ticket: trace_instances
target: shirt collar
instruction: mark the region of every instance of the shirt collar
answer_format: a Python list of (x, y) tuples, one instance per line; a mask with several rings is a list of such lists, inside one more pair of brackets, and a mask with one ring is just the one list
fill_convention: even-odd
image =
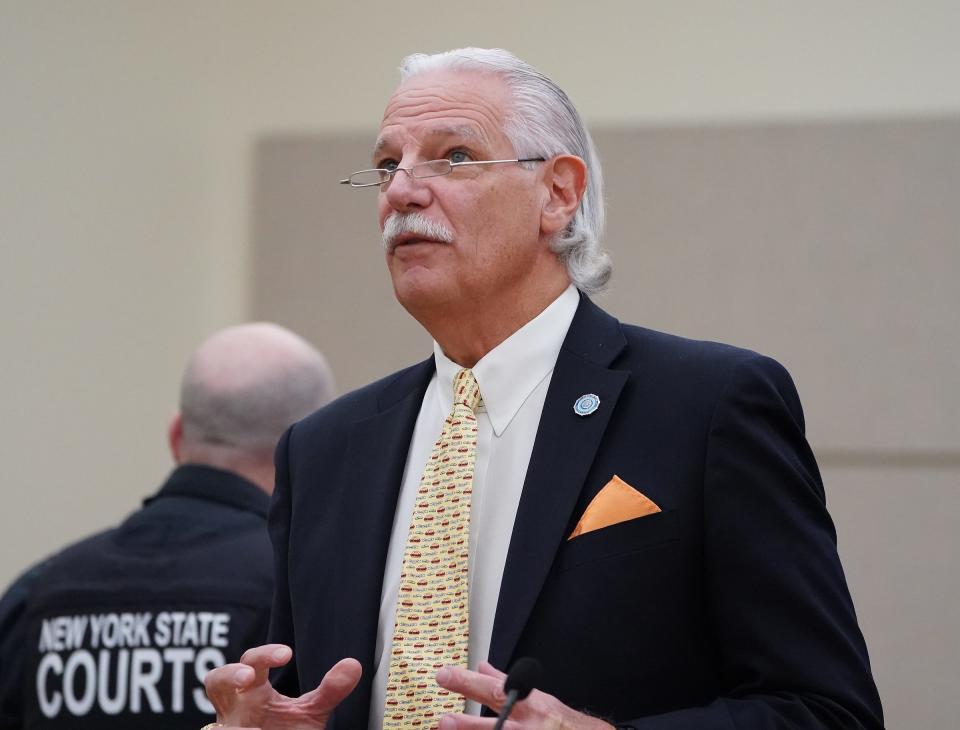
[[(565, 291), (537, 316), (518, 330), (483, 357), (472, 369), (479, 385), (483, 403), (497, 437), (501, 436), (528, 397), (540, 382), (552, 372), (562, 345), (579, 303), (579, 296), (575, 287), (571, 284)], [(446, 357), (438, 343), (433, 342), (441, 407), (445, 418), (452, 408), (453, 381), (461, 366)]]
[[(172, 496), (182, 496), (216, 502), (267, 517), (270, 505), (270, 497), (265, 491), (246, 479), (235, 473), (200, 464), (191, 463), (177, 466), (158, 492), (144, 500), (144, 506), (156, 500)], [(451, 408), (452, 406), (452, 380), (451, 382)]]

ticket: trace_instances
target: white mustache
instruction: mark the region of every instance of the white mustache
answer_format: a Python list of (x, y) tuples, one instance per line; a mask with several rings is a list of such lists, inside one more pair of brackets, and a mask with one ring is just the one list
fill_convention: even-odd
[(405, 235), (410, 235), (444, 243), (452, 243), (454, 239), (453, 233), (446, 227), (441, 224), (433, 222), (419, 212), (412, 212), (408, 213), (393, 213), (385, 220), (382, 235), (383, 246), (389, 250), (393, 250), (399, 237)]

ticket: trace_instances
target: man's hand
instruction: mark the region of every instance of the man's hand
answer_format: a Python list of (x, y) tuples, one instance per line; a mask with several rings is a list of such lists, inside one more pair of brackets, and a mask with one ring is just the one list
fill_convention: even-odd
[[(520, 730), (524, 728), (536, 728), (542, 730), (610, 730), (611, 725), (599, 719), (582, 714), (566, 706), (553, 696), (534, 690), (526, 699), (517, 703), (504, 726), (505, 730)], [(506, 699), (503, 687), (506, 676), (486, 662), (479, 665), (479, 673), (456, 667), (445, 667), (438, 672), (437, 681), (440, 686), (499, 712)], [(458, 714), (443, 716), (437, 730), (478, 730), (482, 728), (492, 728), (495, 724), (495, 719)]]
[(328, 671), (317, 688), (296, 698), (287, 697), (274, 690), (268, 679), (269, 669), (287, 664), (293, 655), (290, 648), (279, 643), (254, 648), (245, 652), (239, 663), (225, 665), (208, 673), (204, 680), (207, 694), (217, 712), (218, 722), (229, 728), (259, 728), (263, 730), (322, 730), (334, 709), (356, 687), (361, 675), (361, 666), (356, 659), (343, 659)]

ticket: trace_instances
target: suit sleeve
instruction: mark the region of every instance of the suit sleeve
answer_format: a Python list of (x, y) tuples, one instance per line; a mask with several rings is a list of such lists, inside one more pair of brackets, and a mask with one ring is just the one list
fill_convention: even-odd
[(672, 712), (624, 723), (639, 730), (777, 730), (882, 729), (882, 713), (867, 654), (837, 553), (835, 528), (827, 511), (819, 472), (805, 436), (802, 409), (789, 374), (773, 360), (752, 354), (736, 367), (715, 409), (710, 429), (704, 474), (704, 575), (707, 612), (716, 641), (723, 695), (707, 706)]
[(289, 589), (289, 540), (291, 505), (292, 500), (289, 473), (289, 444), (294, 425), (281, 436), (275, 452), (275, 487), (271, 503), (268, 527), (274, 555), (275, 589), (269, 629), (269, 642), (284, 644), (294, 649), (294, 656), (289, 665), (271, 672), (271, 682), (278, 691), (289, 696), (299, 696), (300, 692), (296, 664), (297, 659)]

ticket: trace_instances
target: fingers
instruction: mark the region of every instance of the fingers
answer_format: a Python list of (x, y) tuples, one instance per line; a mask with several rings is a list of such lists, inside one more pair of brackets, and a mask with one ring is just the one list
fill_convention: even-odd
[(248, 649), (240, 658), (241, 664), (253, 667), (255, 677), (240, 689), (247, 689), (268, 682), (269, 669), (286, 665), (292, 657), (292, 650), (287, 646), (280, 644), (269, 644)]
[(292, 656), (292, 650), (288, 646), (281, 644), (268, 644), (251, 648), (245, 651), (239, 660), (243, 663), (251, 665), (262, 663), (272, 667), (277, 666), (282, 666), (287, 663)]
[(256, 677), (256, 671), (245, 664), (225, 664), (209, 671), (203, 679), (203, 683), (207, 691), (207, 695), (213, 703), (217, 705), (217, 698), (225, 698), (231, 695), (236, 694), (237, 690), (243, 690), (248, 688), (253, 684)]
[[(566, 706), (554, 697), (535, 689), (526, 699), (517, 703), (510, 718), (504, 725), (505, 730), (518, 730), (522, 728), (535, 728), (539, 730), (559, 730), (563, 728), (576, 728), (604, 730), (611, 730), (611, 725), (599, 719), (586, 716)], [(500, 711), (506, 699), (503, 689), (505, 674), (484, 661), (475, 672), (459, 667), (447, 666), (437, 673), (437, 683), (442, 687), (487, 706), (495, 712)], [(455, 714), (442, 717), (437, 730), (477, 730), (494, 728), (494, 719)]]
[(217, 711), (219, 718), (230, 715), (237, 702), (238, 694), (252, 691), (268, 684), (268, 672), (271, 667), (282, 666), (288, 662), (292, 655), (290, 648), (279, 644), (274, 644), (253, 648), (244, 653), (239, 663), (228, 664), (210, 671), (203, 679), (207, 695)]
[(497, 669), (487, 661), (482, 661), (478, 668), (479, 673), (488, 676), (497, 678), (503, 681), (507, 678), (507, 674)]
[(309, 698), (310, 703), (323, 712), (331, 711), (350, 694), (360, 680), (362, 673), (361, 665), (356, 659), (346, 658), (341, 660), (326, 673), (319, 686), (314, 690), (304, 695), (303, 698)]
[(204, 678), (204, 684), (207, 695), (221, 716), (227, 712), (235, 700), (237, 692), (247, 689), (254, 684), (256, 673), (252, 668), (244, 664), (235, 663), (225, 665), (208, 672)]
[(437, 674), (437, 683), (442, 687), (498, 711), (505, 700), (502, 676), (490, 676), (455, 666), (449, 666), (441, 669)]
[[(490, 730), (495, 726), (496, 720), (492, 718), (485, 718), (477, 716), (470, 716), (462, 714), (445, 715), (440, 720), (436, 730)], [(504, 730), (519, 730), (523, 726), (509, 719), (503, 726)]]

